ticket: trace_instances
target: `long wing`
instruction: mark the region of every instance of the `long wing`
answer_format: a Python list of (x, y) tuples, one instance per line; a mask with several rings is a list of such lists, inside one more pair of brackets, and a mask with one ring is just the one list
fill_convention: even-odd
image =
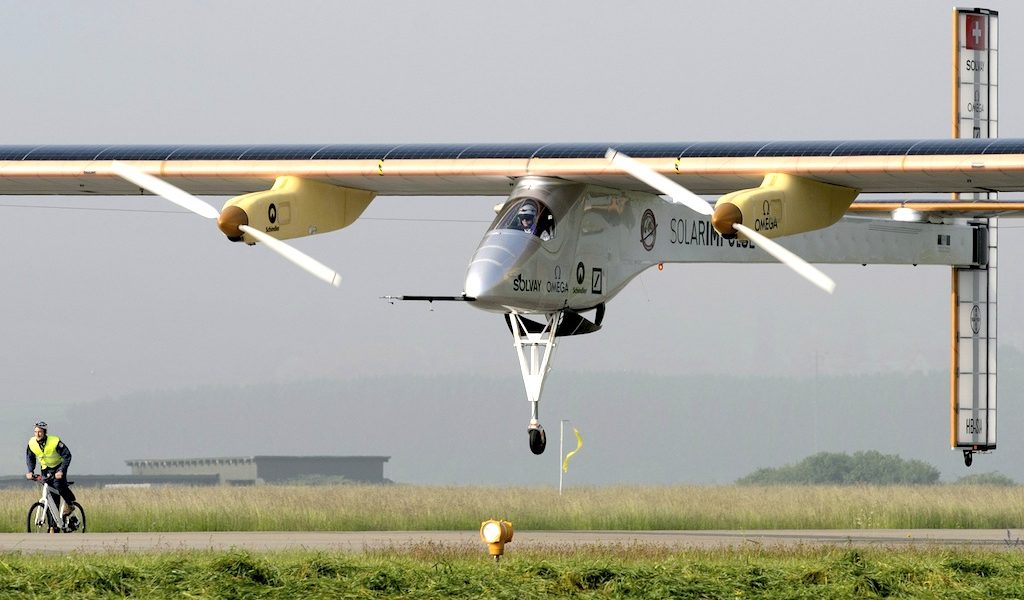
[(868, 201), (856, 201), (847, 212), (851, 214), (866, 216), (888, 216), (898, 209), (907, 208), (936, 217), (957, 217), (961, 218), (972, 217), (976, 218), (989, 217), (1008, 217), (1019, 218), (1024, 217), (1024, 201), (975, 201), (971, 202), (959, 201), (945, 201), (911, 200), (900, 202), (870, 200)]
[[(279, 175), (294, 175), (389, 195), (506, 195), (511, 180), (528, 175), (555, 177), (625, 189), (650, 189), (605, 159), (606, 148), (613, 146), (698, 194), (715, 195), (758, 186), (766, 173), (778, 172), (794, 174), (871, 193), (1000, 192), (1024, 191), (1024, 139), (853, 141), (615, 144), (508, 144), (184, 146), (0, 146), (0, 195), (133, 195), (143, 191), (114, 174), (113, 161), (127, 162), (193, 194), (230, 196), (268, 189)], [(853, 212), (881, 211), (882, 204), (856, 203)], [(1023, 207), (1012, 203), (1000, 211), (1019, 211)]]

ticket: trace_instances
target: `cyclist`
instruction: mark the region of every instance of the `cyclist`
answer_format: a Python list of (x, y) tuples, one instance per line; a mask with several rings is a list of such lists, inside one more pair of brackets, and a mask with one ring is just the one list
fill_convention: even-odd
[(66, 483), (68, 471), (72, 456), (67, 446), (56, 436), (47, 436), (47, 422), (40, 421), (35, 424), (34, 437), (30, 438), (26, 449), (27, 479), (33, 479), (35, 466), (38, 458), (41, 475), (45, 480), (53, 476), (57, 490), (66, 503), (62, 515), (66, 517), (73, 511), (74, 494)]

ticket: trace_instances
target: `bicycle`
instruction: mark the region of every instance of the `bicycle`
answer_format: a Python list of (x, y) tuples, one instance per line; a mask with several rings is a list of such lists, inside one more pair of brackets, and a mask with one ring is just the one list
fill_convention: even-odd
[[(62, 516), (65, 504), (53, 482), (53, 478), (47, 478), (37, 475), (33, 480), (42, 483), (43, 492), (40, 500), (30, 506), (27, 516), (27, 533), (70, 533), (75, 532), (84, 533), (86, 529), (86, 518), (84, 508), (76, 501), (72, 503), (73, 511), (65, 517)], [(67, 485), (75, 483), (68, 480)]]

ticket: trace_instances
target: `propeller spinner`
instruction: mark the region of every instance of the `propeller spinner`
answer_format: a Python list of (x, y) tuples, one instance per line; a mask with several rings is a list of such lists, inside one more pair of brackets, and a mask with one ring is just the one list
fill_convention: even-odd
[(335, 287), (340, 285), (341, 275), (322, 263), (276, 238), (249, 226), (247, 214), (238, 207), (230, 206), (220, 213), (209, 204), (193, 195), (135, 167), (119, 161), (113, 161), (112, 166), (113, 172), (126, 180), (187, 210), (205, 218), (218, 220), (218, 226), (229, 238), (238, 239), (245, 233), (289, 261), (321, 280)]
[(830, 294), (834, 292), (835, 282), (825, 274), (773, 240), (742, 224), (742, 215), (733, 204), (725, 204), (712, 210), (709, 204), (698, 196), (680, 185), (636, 160), (610, 147), (605, 155), (613, 164), (666, 196), (669, 202), (683, 205), (700, 214), (711, 216), (712, 225), (719, 234), (731, 237), (740, 232), (776, 259), (818, 287)]

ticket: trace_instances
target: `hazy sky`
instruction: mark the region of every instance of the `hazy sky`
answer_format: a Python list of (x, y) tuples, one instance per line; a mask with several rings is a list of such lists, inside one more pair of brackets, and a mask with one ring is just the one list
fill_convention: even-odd
[[(951, 5), (937, 2), (786, 2), (343, 2), (4, 3), (1, 143), (289, 143), (645, 141), (949, 137)], [(350, 229), (294, 242), (345, 275), (342, 289), (331, 289), (261, 248), (228, 243), (210, 224), (156, 199), (0, 198), (3, 342), (0, 346), (0, 383), (11, 410), (119, 396), (133, 391), (405, 373), (518, 374), (518, 364), (502, 318), (464, 306), (389, 305), (377, 298), (385, 293), (459, 294), (470, 256), (491, 217), (496, 198), (379, 198)], [(554, 358), (554, 372), (694, 373), (803, 375), (941, 369), (948, 363), (949, 268), (825, 266), (839, 287), (830, 298), (778, 266), (673, 265), (644, 274), (609, 305), (603, 332), (562, 341)], [(1001, 11), (1001, 136), (1024, 137), (1021, 117), (1024, 26), (1010, 1), (986, 4)], [(1010, 223), (1001, 233), (1000, 344), (1024, 347), (1023, 235)], [(560, 418), (613, 418), (559, 413), (557, 397), (544, 398), (541, 419), (552, 430)], [(520, 405), (523, 429), (529, 415), (524, 393), (504, 399)]]

